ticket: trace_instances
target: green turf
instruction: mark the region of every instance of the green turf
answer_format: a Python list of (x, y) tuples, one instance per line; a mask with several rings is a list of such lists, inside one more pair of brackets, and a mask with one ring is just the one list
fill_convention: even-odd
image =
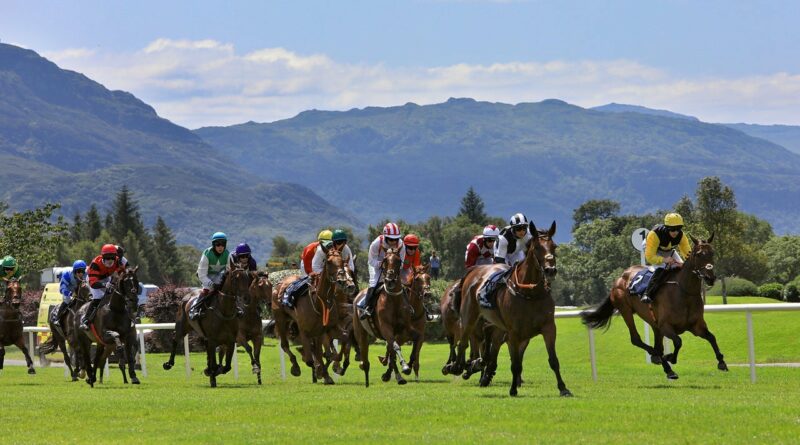
[[(707, 342), (686, 334), (676, 371), (681, 379), (669, 382), (659, 367), (645, 363), (644, 352), (630, 345), (624, 324), (616, 317), (609, 332), (596, 332), (599, 382), (592, 382), (586, 330), (574, 319), (559, 320), (558, 350), (564, 378), (575, 398), (560, 398), (539, 337), (532, 341), (525, 358), (525, 383), (516, 399), (508, 397), (510, 378), (507, 354), (503, 350), (496, 379), (490, 388), (477, 388), (477, 381), (442, 376), (440, 370), (447, 353), (445, 344), (424, 345), (420, 381), (403, 386), (379, 381), (382, 368), (375, 358), (385, 347), (373, 344), (371, 388), (363, 388), (363, 373), (354, 364), (336, 386), (312, 385), (307, 367), (301, 377), (280, 381), (277, 350), (271, 341), (264, 351), (264, 386), (257, 387), (247, 369), (245, 356), (240, 353), (241, 375), (237, 382), (231, 374), (220, 377), (218, 389), (211, 389), (198, 371), (204, 367), (203, 356), (194, 353), (191, 361), (196, 371), (186, 380), (181, 355), (173, 371), (162, 371), (163, 354), (147, 354), (150, 374), (139, 387), (124, 386), (115, 367), (106, 383), (91, 389), (84, 383), (68, 383), (59, 368), (39, 369), (36, 376), (27, 376), (21, 367), (8, 367), (0, 373), (3, 415), (0, 431), (2, 443), (251, 443), (258, 442), (307, 443), (559, 443), (796, 443), (800, 434), (800, 368), (759, 368), (757, 382), (751, 385), (748, 368), (732, 366), (729, 373), (719, 372)], [(800, 362), (800, 313), (754, 313), (758, 362)], [(729, 364), (747, 363), (745, 314), (708, 314), (707, 319)], [(65, 421), (70, 425), (68, 433), (55, 433), (58, 424)]]

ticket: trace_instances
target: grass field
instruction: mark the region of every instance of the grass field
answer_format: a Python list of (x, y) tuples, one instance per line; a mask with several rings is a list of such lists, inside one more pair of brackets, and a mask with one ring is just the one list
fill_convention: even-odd
[[(731, 366), (730, 373), (719, 372), (709, 344), (688, 334), (675, 369), (681, 379), (668, 382), (659, 366), (645, 364), (644, 352), (630, 345), (624, 324), (616, 317), (609, 332), (596, 332), (599, 382), (592, 381), (586, 329), (575, 319), (559, 320), (558, 350), (564, 379), (575, 398), (560, 398), (540, 338), (533, 340), (525, 358), (525, 383), (516, 399), (508, 397), (510, 377), (507, 353), (501, 355), (497, 377), (490, 388), (478, 388), (475, 377), (469, 381), (440, 375), (440, 369), (447, 355), (446, 344), (426, 344), (422, 351), (421, 382), (403, 386), (379, 381), (382, 368), (374, 357), (384, 348), (373, 344), (371, 388), (363, 388), (363, 374), (355, 364), (335, 386), (312, 385), (307, 367), (301, 377), (280, 381), (276, 346), (270, 341), (264, 352), (264, 386), (258, 387), (244, 365), (238, 382), (231, 373), (219, 378), (220, 387), (212, 390), (200, 373), (205, 361), (199, 353), (192, 356), (193, 376), (185, 379), (182, 356), (177, 358), (175, 370), (162, 371), (163, 354), (148, 354), (149, 375), (140, 386), (124, 386), (115, 367), (106, 383), (91, 389), (84, 382), (67, 383), (60, 368), (39, 369), (36, 376), (27, 376), (23, 367), (8, 367), (0, 373), (3, 419), (0, 425), (0, 443), (248, 443), (259, 442), (304, 443), (571, 443), (797, 443), (800, 438), (800, 368), (759, 368), (757, 382), (751, 385), (747, 366)], [(756, 355), (758, 363), (800, 362), (800, 313), (754, 313)], [(747, 363), (745, 314), (707, 314), (708, 321), (730, 365)], [(59, 424), (68, 425), (63, 433), (56, 433)], [(238, 363), (248, 363), (242, 352)]]

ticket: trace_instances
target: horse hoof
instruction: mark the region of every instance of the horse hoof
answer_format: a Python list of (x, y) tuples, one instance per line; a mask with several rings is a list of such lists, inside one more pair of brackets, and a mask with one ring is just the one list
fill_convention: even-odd
[(209, 368), (205, 368), (203, 371), (203, 374), (208, 377), (211, 377), (211, 372)]
[(81, 370), (78, 375), (79, 378), (82, 379), (86, 378), (86, 374), (85, 370)]
[(472, 374), (473, 373), (468, 372), (464, 372), (461, 376), (463, 380), (469, 380)]
[(449, 373), (449, 365), (444, 365), (441, 370), (441, 371), (443, 375), (448, 375)]
[(651, 363), (655, 365), (661, 365), (662, 363), (662, 358), (659, 356), (655, 355), (651, 355), (650, 357), (651, 359)]
[(672, 372), (667, 374), (667, 378), (671, 380), (676, 380), (678, 379), (678, 375), (676, 373)]
[(301, 375), (301, 371), (299, 366), (292, 366), (290, 372), (293, 376), (298, 377)]
[(133, 377), (132, 379), (131, 377), (131, 384), (135, 384), (136, 385), (140, 384), (140, 382), (138, 378), (137, 377)]
[(560, 396), (563, 397), (573, 397), (573, 394), (567, 389), (565, 389), (560, 391)]
[(334, 385), (335, 383), (330, 377), (326, 377), (324, 380), (324, 384), (327, 385)]
[(216, 388), (217, 386), (217, 385), (216, 381), (211, 381), (210, 383), (210, 387), (212, 388)]
[(412, 371), (412, 369), (411, 367), (406, 365), (402, 369), (402, 373), (406, 375), (410, 375)]
[(401, 379), (396, 382), (400, 385), (404, 385), (408, 383), (407, 382), (405, 379)]
[(162, 364), (164, 370), (169, 370), (171, 369), (173, 365), (168, 362), (166, 362)]
[(37, 373), (36, 372), (34, 368), (29, 368), (27, 372), (29, 375), (33, 375)]
[(517, 391), (517, 387), (513, 385), (509, 392), (509, 395), (513, 397), (516, 397), (518, 393)]
[(262, 371), (261, 370), (259, 367), (255, 366), (252, 369), (252, 373), (254, 374), (258, 374)]
[(386, 366), (388, 362), (388, 357), (380, 356), (378, 358), (380, 363), (384, 366)]
[(677, 357), (673, 354), (675, 353), (671, 353), (666, 355), (662, 358), (670, 363), (675, 364), (677, 363)]
[(79, 380), (78, 377), (74, 376), (73, 376), (71, 381), (74, 382), (78, 381)]
[(718, 369), (722, 371), (728, 371), (728, 368), (726, 363), (724, 362), (719, 362), (718, 365)]
[(391, 375), (384, 374), (381, 376), (381, 380), (384, 382), (388, 382), (390, 380), (391, 376)]

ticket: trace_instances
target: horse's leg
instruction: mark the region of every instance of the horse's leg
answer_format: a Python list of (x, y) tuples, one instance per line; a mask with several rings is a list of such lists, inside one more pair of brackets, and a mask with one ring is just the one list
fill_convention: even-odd
[(71, 377), (72, 381), (76, 381), (78, 380), (76, 375), (77, 367), (73, 365), (69, 353), (67, 349), (66, 342), (63, 337), (61, 337), (58, 346), (62, 353), (64, 358), (64, 362), (68, 369)]
[(662, 357), (664, 353), (664, 337), (659, 328), (653, 328), (654, 340), (654, 349), (656, 353), (650, 355), (651, 363), (655, 365), (661, 365)]
[(277, 316), (275, 327), (277, 337), (280, 339), (280, 346), (284, 353), (286, 353), (289, 358), (291, 365), (290, 373), (296, 377), (301, 375), (301, 370), (297, 361), (296, 356), (292, 353), (288, 338), (287, 326), (283, 317)]
[(629, 330), (631, 343), (647, 352), (651, 355), (656, 355), (656, 350), (652, 347), (643, 342), (637, 330), (632, 310), (629, 306), (624, 306), (618, 310)]
[(231, 364), (233, 356), (236, 352), (236, 345), (235, 340), (225, 345), (226, 356), (225, 354), (225, 359), (224, 374), (231, 370)]
[(470, 341), (470, 337), (474, 330), (478, 320), (478, 312), (477, 303), (470, 296), (462, 302), (462, 329), (459, 336), (456, 357), (456, 361), (451, 368), (451, 373), (457, 374), (461, 374), (466, 365), (465, 351)]
[(412, 365), (415, 377), (415, 381), (419, 383), (419, 375), (420, 359), (421, 349), (423, 345), (424, 337), (421, 333), (414, 340), (414, 345), (413, 345), (411, 361), (412, 361), (413, 365)]
[(4, 365), (5, 349), (1, 342), (0, 344), (0, 370), (2, 370)]
[(380, 375), (383, 382), (387, 382), (391, 379), (392, 371), (392, 361), (394, 357), (394, 352), (392, 343), (387, 340), (386, 347), (386, 355), (382, 358), (379, 357), (380, 361), (387, 367), (387, 369), (384, 374)]
[(507, 341), (511, 364), (512, 379), (511, 386), (509, 393), (510, 396), (517, 396), (520, 378), (522, 371), (522, 361), (520, 351), (521, 347), (520, 342), (515, 336), (510, 334)]
[(369, 387), (369, 375), (370, 365), (368, 353), (368, 342), (367, 333), (361, 325), (354, 315), (353, 330), (355, 341), (354, 345), (359, 353), (360, 364), (359, 367), (363, 370), (365, 378), (365, 387)]
[(253, 371), (257, 376), (258, 385), (262, 384), (261, 370), (260, 357), (260, 353), (263, 342), (263, 335), (260, 328), (257, 333), (252, 337), (254, 362)]
[[(667, 325), (661, 325), (660, 329), (663, 335), (673, 341), (677, 351), (682, 343), (680, 338), (674, 331), (671, 326)], [(671, 368), (669, 360), (664, 356), (662, 356), (662, 361), (661, 365), (668, 379), (678, 379), (678, 376)]]
[(128, 338), (125, 344), (126, 348), (125, 348), (127, 356), (128, 368), (128, 372), (130, 376), (132, 384), (141, 384), (136, 374), (135, 367), (135, 359), (137, 347), (136, 336), (136, 330), (129, 334)]
[(19, 336), (14, 343), (23, 353), (26, 361), (27, 369), (28, 367), (27, 373), (32, 375), (33, 374), (37, 374), (33, 366), (33, 362), (31, 357), (26, 346), (24, 336)]
[(719, 348), (715, 337), (708, 329), (705, 321), (701, 319), (694, 327), (691, 332), (695, 335), (708, 341), (714, 350), (715, 356), (718, 361), (718, 369), (722, 371), (729, 371), (726, 362), (724, 361), (724, 357)]
[[(402, 368), (401, 370), (403, 374), (409, 375), (412, 369), (407, 363), (403, 357), (400, 344), (394, 339), (393, 344), (394, 354), (393, 359), (399, 362)], [(398, 384), (405, 384), (406, 382), (404, 378), (397, 371), (397, 367), (395, 363), (394, 368)]]
[(216, 348), (217, 346), (215, 341), (209, 338), (206, 343), (207, 363), (206, 374), (210, 380), (210, 387), (214, 388), (217, 386), (216, 377), (218, 369), (217, 370), (216, 355)]
[(548, 362), (557, 379), (557, 385), (561, 396), (569, 397), (573, 395), (567, 388), (560, 373), (560, 366), (558, 358), (557, 358), (555, 345), (556, 343), (557, 331), (555, 322), (552, 319), (542, 327), (542, 334), (548, 355)]
[(318, 372), (319, 377), (322, 378), (325, 385), (333, 385), (334, 381), (330, 376), (327, 368), (330, 362), (324, 357), (325, 349), (324, 347), (328, 342), (324, 340), (324, 336), (321, 336), (314, 339), (312, 343), (314, 349), (313, 349), (315, 368)]
[[(484, 337), (483, 348), (483, 367), (479, 383), (480, 387), (485, 387), (490, 384), (495, 374), (497, 367), (497, 358), (506, 334), (498, 329), (489, 329)], [(470, 378), (465, 372), (465, 379)]]
[(179, 342), (182, 341), (186, 334), (187, 334), (184, 329), (186, 325), (186, 321), (184, 315), (185, 311), (181, 310), (181, 316), (176, 320), (171, 352), (168, 361), (162, 365), (165, 370), (169, 370), (174, 366), (174, 362)]
[(449, 356), (446, 362), (441, 371), (443, 375), (448, 375), (453, 364), (456, 356), (455, 351), (455, 336), (449, 333), (446, 336), (449, 346)]

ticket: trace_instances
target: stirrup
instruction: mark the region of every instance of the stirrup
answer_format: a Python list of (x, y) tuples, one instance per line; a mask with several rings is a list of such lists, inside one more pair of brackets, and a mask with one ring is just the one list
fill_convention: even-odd
[(359, 318), (362, 320), (368, 319), (368, 318), (372, 316), (372, 310), (367, 307), (366, 307), (362, 309), (362, 312)]
[(640, 301), (645, 304), (652, 304), (652, 300), (648, 295), (644, 294), (641, 298)]

